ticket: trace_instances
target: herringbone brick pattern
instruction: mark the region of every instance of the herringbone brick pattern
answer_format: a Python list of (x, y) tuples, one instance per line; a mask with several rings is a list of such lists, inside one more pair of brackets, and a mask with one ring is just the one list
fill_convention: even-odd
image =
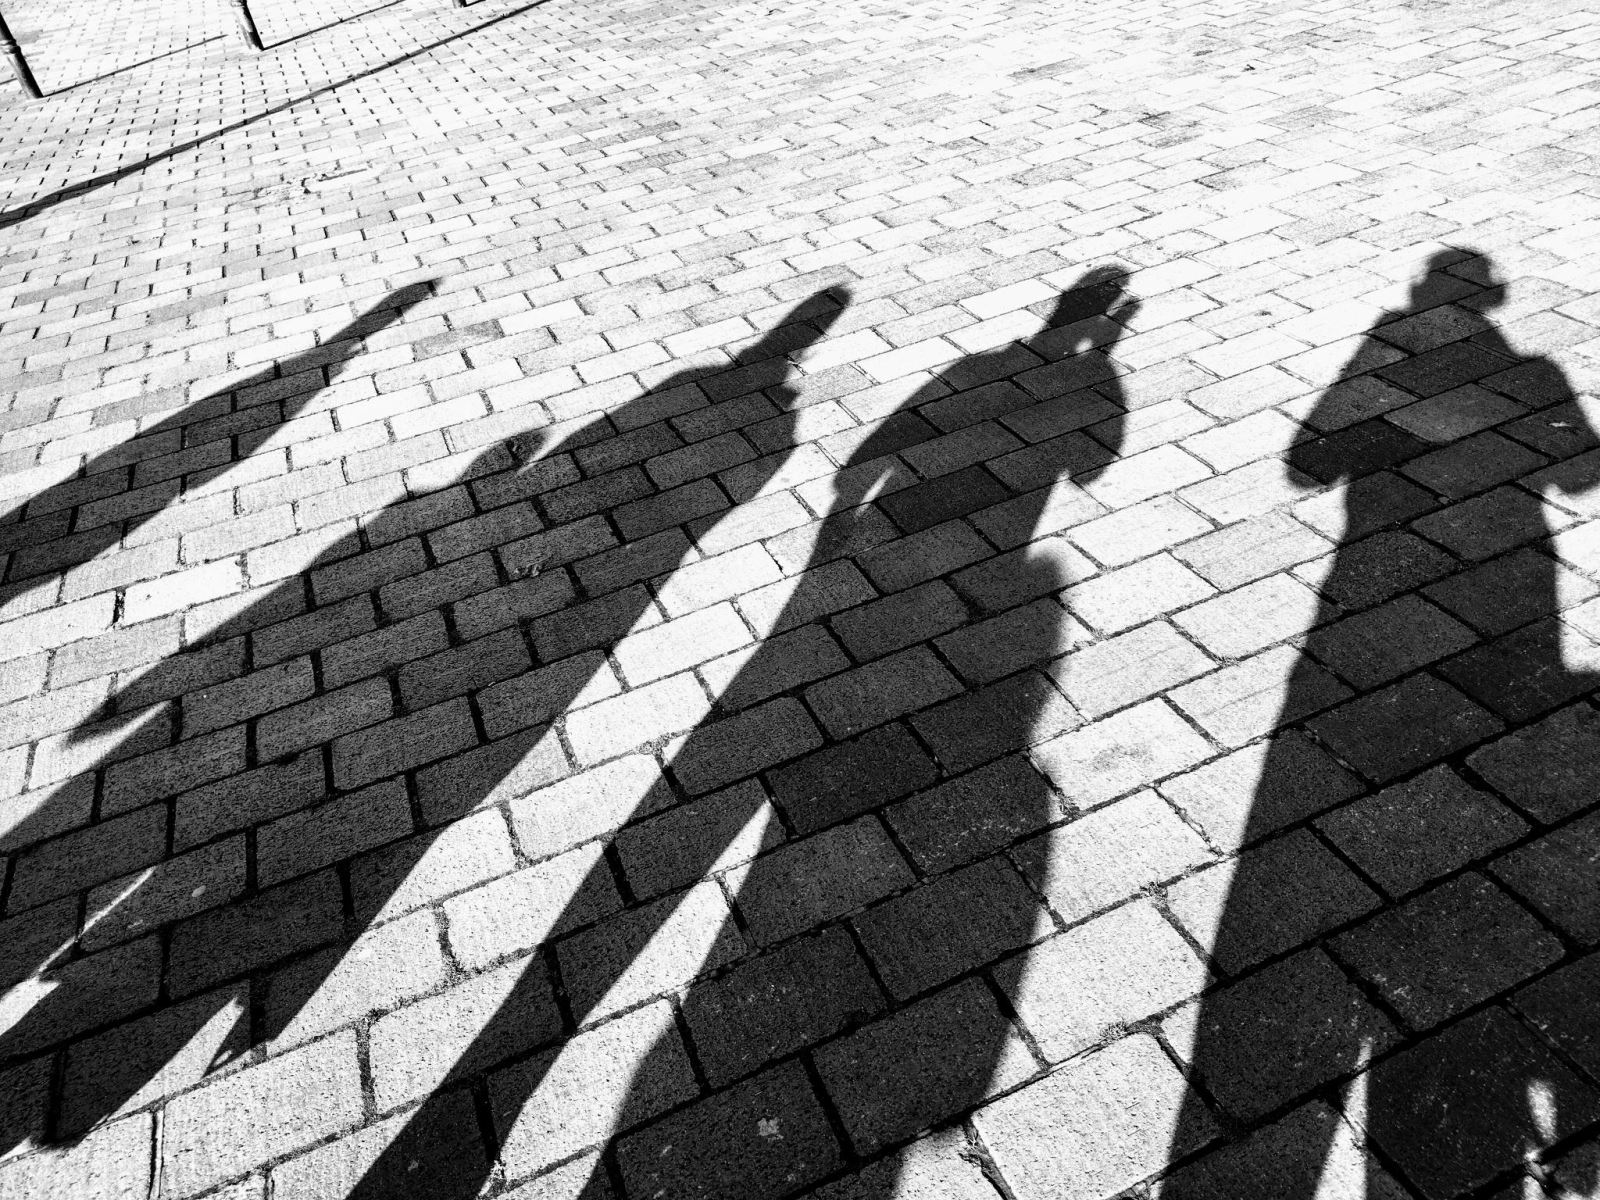
[(254, 2), (267, 53), (241, 52), (225, 5), (11, 3), (6, 10), (49, 97), (0, 88), (0, 509), (0, 1196), (344, 1200), (344, 1196), (1102, 1200), (1118, 1197), (1586, 1197), (1600, 1188), (1600, 726), (1599, 289), (1600, 16), (1554, 0), (741, 3), (550, 0)]

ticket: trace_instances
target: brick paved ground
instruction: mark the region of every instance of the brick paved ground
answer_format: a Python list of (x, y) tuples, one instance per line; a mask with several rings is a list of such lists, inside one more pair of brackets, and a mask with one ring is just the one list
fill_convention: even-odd
[(48, 99), (0, 87), (0, 405), (0, 1197), (355, 1197), (988, 1199), (1594, 1197), (1600, 1190), (1600, 712), (1600, 440), (1597, 436), (1600, 16), (1557, 0), (767, 2), (254, 0), (268, 53), (238, 51), (225, 5), (6, 3)]

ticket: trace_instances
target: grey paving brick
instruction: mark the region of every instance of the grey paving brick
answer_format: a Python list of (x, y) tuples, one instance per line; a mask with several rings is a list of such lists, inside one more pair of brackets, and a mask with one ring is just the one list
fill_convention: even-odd
[(834, 1041), (816, 1053), (815, 1060), (825, 1091), (837, 1108), (853, 1148), (868, 1153), (974, 1104), (988, 1094), (1019, 1082), (1037, 1069), (990, 993), (979, 981), (970, 979), (937, 992)]
[(1512, 986), (1557, 960), (1561, 952), (1558, 940), (1540, 926), (1530, 913), (1478, 873), (1468, 873), (1411, 899), (1399, 908), (1388, 910), (1334, 940), (1335, 949), (1392, 1004), (1411, 1028), (1428, 1029), (1487, 997)]
[(737, 901), (752, 939), (759, 945), (767, 945), (854, 910), (912, 883), (912, 874), (881, 825), (869, 818), (864, 818), (782, 846), (735, 874)]

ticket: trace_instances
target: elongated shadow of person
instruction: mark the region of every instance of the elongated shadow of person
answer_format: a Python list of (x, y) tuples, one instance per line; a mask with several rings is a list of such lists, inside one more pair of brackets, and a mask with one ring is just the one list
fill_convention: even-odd
[[(92, 886), (87, 955), (69, 956), (74, 940), (17, 946), (6, 958), (25, 1009), (0, 1032), (0, 1063), (32, 1056), (73, 1037), (58, 1136), (75, 1135), (156, 1087), (181, 1052), (235, 1062), (254, 1045), (305, 1035), (319, 994), (346, 964), (347, 952), (455, 819), (493, 802), (551, 763), (533, 752), (554, 740), (549, 727), (604, 667), (604, 652), (644, 617), (654, 600), (643, 582), (621, 587), (611, 573), (584, 574), (575, 590), (562, 567), (607, 545), (641, 560), (624, 564), (623, 579), (667, 572), (690, 548), (672, 508), (659, 533), (614, 537), (605, 519), (625, 501), (656, 493), (637, 464), (673, 448), (694, 449), (669, 423), (676, 416), (727, 417), (707, 397), (722, 397), (744, 422), (761, 418), (763, 454), (747, 448), (740, 486), (755, 493), (782, 468), (795, 446), (797, 388), (791, 359), (823, 337), (850, 299), (839, 289), (811, 296), (721, 366), (681, 372), (609, 413), (554, 432), (534, 430), (483, 451), (462, 474), (491, 516), (534, 503), (549, 534), (529, 550), (542, 573), (482, 585), (510, 597), (481, 619), (510, 632), (464, 671), (439, 673), (436, 643), (419, 637), (391, 665), (400, 675), (401, 706), (384, 699), (383, 718), (438, 711), (432, 702), (471, 693), (524, 673), (534, 684), (512, 733), (430, 767), (422, 827), (362, 876), (355, 913), (347, 917), (341, 888), (316, 821), (287, 831), (269, 866), (257, 855), (256, 885), (219, 896), (214, 874), (185, 903), (173, 893), (193, 886), (192, 868), (156, 863), (173, 837), (183, 864), (221, 855), (251, 827), (313, 805), (340, 806), (356, 844), (382, 842), (413, 833), (402, 788), (374, 786), (335, 749), (329, 764), (322, 743), (258, 764), (259, 783), (234, 777), (184, 794), (175, 817), (143, 795), (124, 799), (133, 812), (153, 813), (158, 846), (150, 863), (126, 861), (126, 846), (101, 847), (110, 864), (79, 857), (69, 889)], [(259, 679), (286, 655), (318, 652), (296, 630), (319, 631), (337, 600), (313, 607), (306, 619), (295, 618), (321, 569), (352, 561), (344, 545), (264, 592), (211, 637), (248, 637)], [(405, 1187), (451, 1191), (485, 1173), (470, 1116), (464, 1129), (452, 1113), (452, 1151), (406, 1172)], [(569, 612), (555, 670), (533, 670), (521, 640), (519, 603), (534, 613)], [(404, 500), (362, 522), (369, 546), (379, 549), (416, 530), (417, 515)], [(80, 1038), (76, 1032), (128, 1018), (151, 1007), (165, 1000), (134, 1037)], [(271, 985), (264, 1013), (247, 977), (293, 957), (297, 967)], [(700, 495), (701, 537), (737, 510), (719, 490), (713, 513)], [(139, 678), (112, 697), (93, 729), (115, 724)], [(180, 741), (164, 772), (205, 754)], [(522, 1029), (503, 1048), (508, 1054), (551, 1031)], [(20, 1126), (3, 1132), (5, 1149), (41, 1130)], [(393, 306), (351, 329), (375, 328), (404, 310)], [(600, 510), (588, 522), (559, 508), (562, 503)], [(185, 676), (180, 654), (152, 671)], [(417, 725), (410, 736), (427, 746), (430, 730)], [(47, 856), (59, 840), (24, 851)], [(533, 600), (517, 591), (523, 582), (537, 586)], [(14, 872), (9, 899), (21, 897)], [(42, 884), (60, 872), (34, 872)]]
[[(1591, 943), (1599, 931), (1571, 920), (1575, 898), (1594, 895), (1594, 833), (1540, 833), (1593, 803), (1592, 748), (1600, 723), (1587, 703), (1545, 715), (1600, 686), (1600, 675), (1566, 665), (1544, 492), (1577, 498), (1600, 483), (1596, 436), (1555, 364), (1518, 354), (1485, 314), (1505, 298), (1486, 258), (1454, 249), (1434, 256), (1403, 311), (1383, 313), (1341, 377), (1310, 412), (1288, 464), (1320, 484), (1344, 484), (1343, 539), (1320, 591), (1324, 609), (1293, 669), (1247, 813), (1216, 793), (1195, 810), (1216, 840), (1243, 850), (1228, 886), (1217, 868), (1174, 899), (1201, 942), (1216, 911), (1212, 959), (1227, 982), (1201, 999), (1191, 1031), (1173, 1038), (1192, 1065), (1192, 1085), (1173, 1143), (1191, 1147), (1217, 1111), (1225, 1128), (1253, 1133), (1172, 1176), (1159, 1190), (1164, 1200), (1227, 1196), (1309, 1200), (1335, 1176), (1355, 1193), (1398, 1198), (1397, 1175), (1430, 1200), (1483, 1194), (1600, 1117), (1594, 1082), (1593, 956), (1506, 996), (1564, 958), (1563, 938)], [(1343, 1092), (1347, 1118), (1328, 1103)]]
[[(25, 592), (34, 605), (103, 601), (109, 613), (116, 585), (141, 580), (163, 569), (159, 564), (139, 561), (138, 548), (152, 541), (150, 526), (180, 498), (186, 475), (209, 490), (223, 484), (342, 374), (346, 364), (366, 350), (366, 342), (434, 293), (432, 283), (418, 283), (399, 288), (320, 345), (208, 395), (93, 458), (70, 477), (6, 508), (0, 518), (0, 551), (11, 552), (4, 577), (11, 599)], [(24, 847), (87, 822), (92, 802), (93, 777), (83, 775), (50, 789), (43, 800), (24, 795), (0, 806), (0, 851)], [(132, 561), (127, 567), (110, 566), (105, 578), (78, 580), (78, 574), (120, 546)], [(116, 416), (138, 418), (150, 402), (142, 397), (118, 410)]]
[[(667, 754), (680, 805), (625, 824), (615, 844), (638, 906), (559, 944), (553, 957), (578, 1035), (568, 1044), (491, 1076), (487, 1095), (509, 1176), (535, 1162), (552, 1163), (612, 1139), (626, 1194), (740, 1198), (790, 1192), (849, 1163), (867, 1160), (977, 1103), (1033, 1064), (979, 971), (1040, 936), (1041, 905), (1001, 849), (1060, 817), (1059, 801), (1022, 752), (1076, 720), (1040, 665), (1062, 652), (1064, 610), (1050, 597), (1071, 582), (1058, 557), (1033, 542), (1097, 507), (1079, 490), (1118, 455), (1126, 407), (1107, 354), (1134, 308), (1119, 270), (1096, 269), (1068, 289), (1034, 338), (958, 362), (878, 422), (835, 477), (832, 501), (788, 600), (770, 619), (770, 635), (721, 683), (718, 710)], [(949, 782), (907, 802), (894, 822), (911, 861), (892, 850), (861, 774), (909, 737), (867, 716), (888, 686), (939, 705), (911, 719)], [(459, 1083), (466, 1081), (522, 1017), (514, 995), (351, 1194), (366, 1200), (403, 1194), (410, 1165), (429, 1156)], [(628, 1135), (626, 1131), (694, 1094), (683, 1041), (664, 1004), (638, 1005), (671, 984), (653, 963), (639, 967), (652, 945), (697, 946), (688, 975), (761, 951), (711, 986), (691, 989), (682, 1009), (712, 1094)], [(936, 551), (893, 541), (969, 515), (1005, 553), (997, 555), (965, 526), (949, 535), (977, 565), (949, 589)], [(930, 635), (1005, 610), (1019, 618), (958, 655), (960, 684), (930, 654)], [(768, 769), (824, 744), (843, 741), (836, 763), (802, 785), (771, 789)], [(898, 896), (850, 920), (888, 994), (875, 984), (839, 918), (886, 879)], [(855, 579), (870, 597), (862, 566), (891, 594), (891, 607), (829, 614)], [(898, 664), (878, 682), (829, 683), (853, 658)], [(885, 1200), (896, 1192), (895, 1164), (885, 1160), (858, 1176), (860, 1187)], [(841, 1148), (811, 1086), (812, 1070), (844, 1124)], [(573, 895), (583, 898), (610, 884), (603, 861)], [(582, 1194), (607, 1194), (605, 1155)], [(737, 899), (738, 924), (720, 898), (717, 876)], [(999, 457), (994, 470), (967, 462)]]

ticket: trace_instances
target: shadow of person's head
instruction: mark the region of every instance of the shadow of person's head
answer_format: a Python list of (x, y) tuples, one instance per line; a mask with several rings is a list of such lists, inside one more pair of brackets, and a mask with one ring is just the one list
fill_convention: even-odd
[(1051, 364), (1041, 372), (1048, 384), (1041, 389), (1038, 409), (1050, 413), (1038, 422), (1039, 431), (1062, 434), (1062, 473), (1080, 484), (1097, 478), (1122, 451), (1130, 405), (1122, 381), (1120, 369), (1109, 356), (1139, 309), (1139, 301), (1128, 292), (1129, 271), (1121, 265), (1109, 264), (1088, 269), (1060, 294), (1040, 330), (1024, 344)]
[(799, 405), (804, 393), (795, 383), (797, 368), (837, 322), (853, 297), (848, 287), (838, 286), (817, 291), (785, 313), (759, 337), (734, 353), (730, 369), (740, 382), (735, 386), (764, 389), (769, 399), (786, 413)]
[(1127, 294), (1129, 271), (1120, 265), (1109, 264), (1089, 269), (1063, 291), (1044, 325), (1044, 330), (1060, 329), (1107, 316), (1120, 323), (1137, 308), (1137, 301)]
[(1469, 247), (1447, 246), (1431, 255), (1411, 286), (1406, 306), (1406, 312), (1418, 313), (1447, 304), (1460, 303), (1470, 309), (1480, 312), (1503, 305), (1505, 298), (1505, 283), (1497, 274), (1494, 262), (1488, 255)]

